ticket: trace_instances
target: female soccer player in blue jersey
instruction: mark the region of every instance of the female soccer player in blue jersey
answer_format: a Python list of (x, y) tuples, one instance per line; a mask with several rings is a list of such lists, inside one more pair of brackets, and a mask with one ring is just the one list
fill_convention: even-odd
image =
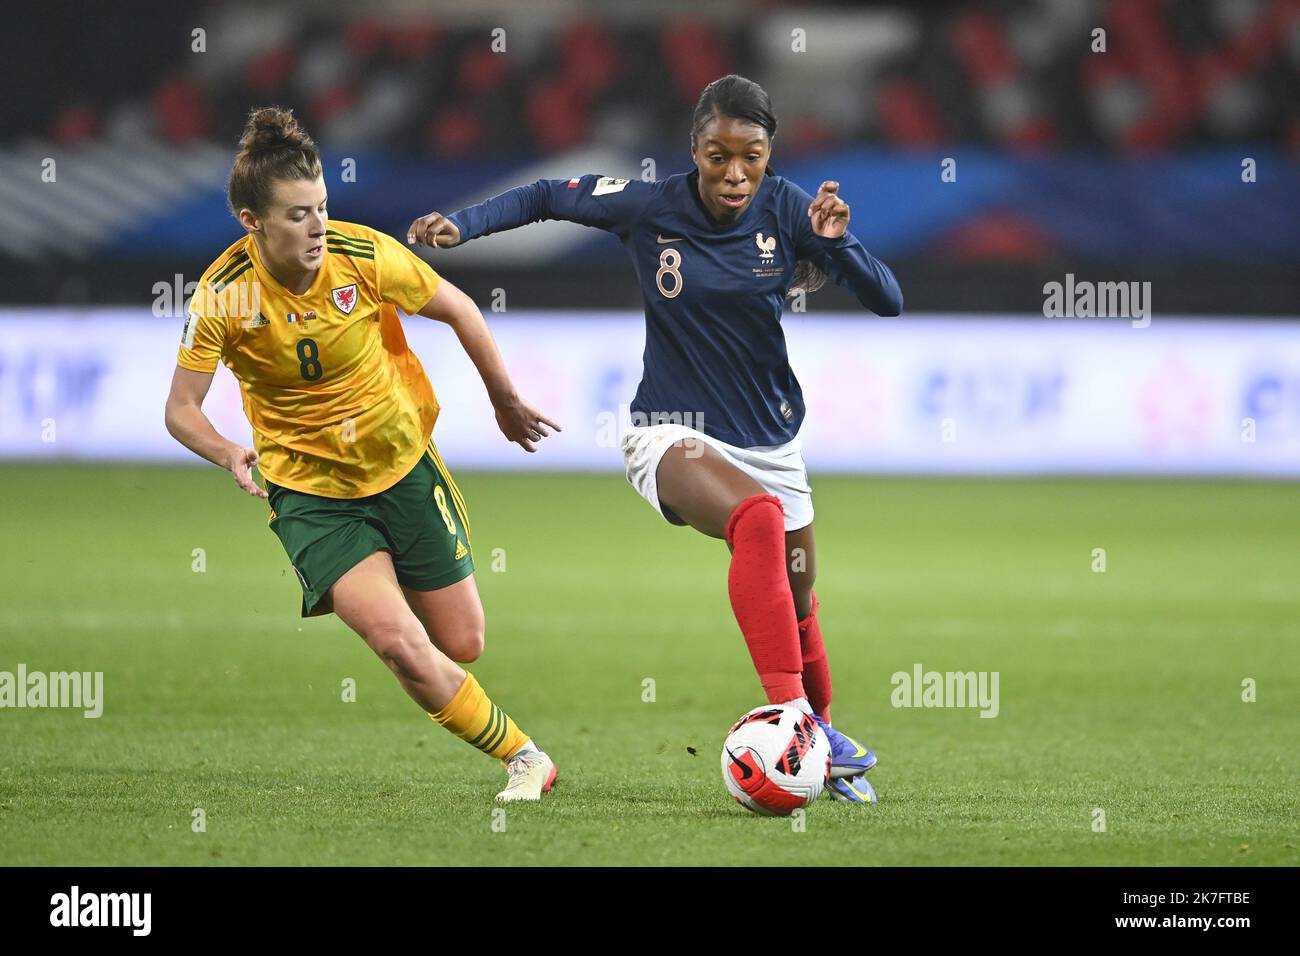
[(862, 775), (877, 762), (873, 752), (830, 726), (831, 679), (817, 617), (812, 501), (798, 433), (806, 409), (800, 387), (789, 364), (781, 323), (785, 297), (819, 288), (828, 274), (879, 316), (899, 315), (903, 299), (895, 276), (847, 231), (850, 213), (834, 182), (823, 182), (815, 198), (768, 166), (777, 124), (767, 94), (754, 82), (731, 74), (706, 86), (694, 111), (690, 145), (696, 171), (651, 183), (587, 175), (568, 180), (538, 180), (447, 216), (434, 212), (412, 222), (407, 241), (443, 248), (543, 219), (567, 220), (611, 231), (627, 246), (641, 283), (647, 321), (643, 377), (631, 406), (632, 422), (622, 441), (628, 480), (668, 520), (726, 540), (732, 553), (728, 579), (729, 599), (770, 703), (789, 703), (817, 717), (832, 743), (831, 794), (844, 800), (874, 803), (875, 793)]

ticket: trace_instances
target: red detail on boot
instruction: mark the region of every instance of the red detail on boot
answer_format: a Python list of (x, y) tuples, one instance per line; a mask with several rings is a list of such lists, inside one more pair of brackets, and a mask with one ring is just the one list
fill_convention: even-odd
[(726, 537), (733, 550), (728, 579), (728, 589), (733, 611), (745, 639), (762, 685), (770, 703), (777, 704), (804, 697), (798, 623), (794, 613), (792, 596), (785, 565), (785, 537), (783, 513), (779, 499), (770, 495), (756, 495), (742, 501), (731, 515), (726, 528)]
[(798, 623), (803, 669), (803, 683), (808, 695), (809, 703), (815, 712), (829, 723), (829, 709), (832, 697), (832, 689), (829, 665), (816, 615), (819, 605), (814, 592), (812, 596), (812, 609), (808, 617)]

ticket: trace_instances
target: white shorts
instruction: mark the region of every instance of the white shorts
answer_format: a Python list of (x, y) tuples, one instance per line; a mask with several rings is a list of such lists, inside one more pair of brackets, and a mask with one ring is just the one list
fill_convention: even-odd
[(626, 426), (622, 439), (626, 477), (642, 497), (670, 522), (681, 525), (686, 523), (661, 505), (658, 497), (656, 474), (661, 460), (668, 448), (680, 441), (685, 441), (688, 454), (694, 441), (706, 444), (716, 450), (730, 463), (755, 480), (766, 493), (776, 496), (783, 506), (786, 532), (797, 530), (812, 524), (814, 515), (811, 495), (799, 437), (781, 445), (739, 448), (680, 424), (657, 424), (643, 427)]

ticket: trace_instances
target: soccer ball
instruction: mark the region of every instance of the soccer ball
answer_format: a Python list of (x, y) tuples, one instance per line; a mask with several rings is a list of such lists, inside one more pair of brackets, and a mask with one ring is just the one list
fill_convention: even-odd
[(761, 815), (785, 816), (815, 800), (822, 792), (830, 767), (830, 743), (824, 731), (816, 721), (793, 706), (769, 704), (755, 708), (744, 715), (731, 727), (723, 746), (721, 758), (722, 775), (728, 791), (743, 806)]

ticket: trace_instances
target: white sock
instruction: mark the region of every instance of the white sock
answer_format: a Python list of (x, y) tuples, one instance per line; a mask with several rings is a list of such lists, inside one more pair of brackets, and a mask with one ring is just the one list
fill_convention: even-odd
[(531, 738), (530, 738), (520, 747), (516, 754), (530, 751), (532, 752), (541, 753), (540, 749), (535, 745)]
[(806, 697), (800, 697), (786, 702), (786, 706), (791, 706), (796, 708), (806, 715), (816, 717)]

